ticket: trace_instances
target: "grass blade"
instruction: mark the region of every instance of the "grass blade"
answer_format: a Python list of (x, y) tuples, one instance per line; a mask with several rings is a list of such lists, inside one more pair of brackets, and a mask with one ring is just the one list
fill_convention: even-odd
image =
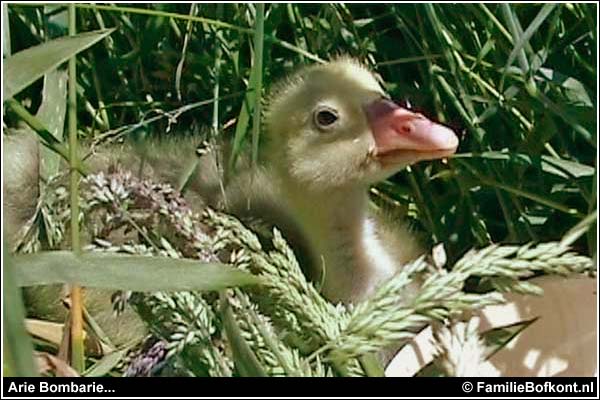
[(226, 294), (222, 292), (220, 295), (221, 306), (221, 310), (224, 320), (224, 326), (227, 337), (231, 345), (233, 356), (237, 370), (242, 376), (255, 377), (265, 377), (267, 375), (253, 351), (244, 338), (242, 332), (237, 323), (228, 301)]
[(45, 285), (59, 283), (76, 283), (84, 286), (137, 291), (220, 290), (225, 288), (260, 283), (259, 278), (245, 272), (217, 263), (204, 263), (192, 260), (161, 257), (126, 256), (97, 253), (87, 253), (77, 256), (67, 251), (57, 251), (14, 256), (18, 286)]
[(515, 59), (529, 40), (555, 8), (558, 5), (555, 3), (551, 3), (549, 4), (545, 4), (528, 27), (525, 31), (522, 36), (520, 36), (515, 44), (513, 49), (510, 54), (504, 68), (504, 75), (512, 64)]
[(256, 80), (254, 88), (254, 103), (255, 101), (254, 110), (252, 136), (252, 159), (253, 165), (256, 165), (258, 158), (258, 150), (261, 120), (262, 85), (263, 77), (263, 58), (264, 36), (264, 3), (258, 3), (256, 10), (255, 30), (254, 43), (254, 55), (253, 66), (252, 68), (256, 70)]
[[(76, 168), (79, 163), (77, 128), (77, 84), (76, 53), (72, 53), (68, 61), (68, 118), (70, 183), (69, 187), (70, 195), (70, 206), (71, 250), (76, 255), (81, 254), (80, 228), (79, 221), (79, 174)], [(81, 374), (85, 367), (85, 355), (83, 329), (83, 294), (81, 288), (77, 285), (72, 285), (70, 294), (71, 302), (70, 316), (71, 364), (76, 371)], [(76, 37), (76, 10), (74, 4), (70, 4), (68, 9), (69, 27), (69, 38)]]
[(8, 58), (4, 62), (4, 70), (3, 93), (5, 99), (9, 99), (34, 82), (48, 72), (54, 69), (74, 55), (90, 47), (112, 33), (115, 29), (109, 29), (83, 33), (70, 37), (62, 37), (27, 49), (19, 52)]
[(34, 363), (33, 354), (33, 347), (29, 336), (25, 328), (25, 312), (20, 291), (19, 292), (17, 283), (18, 279), (12, 257), (4, 243), (3, 246), (3, 323), (4, 361), (8, 371), (4, 370), (8, 375), (19, 376), (38, 376)]

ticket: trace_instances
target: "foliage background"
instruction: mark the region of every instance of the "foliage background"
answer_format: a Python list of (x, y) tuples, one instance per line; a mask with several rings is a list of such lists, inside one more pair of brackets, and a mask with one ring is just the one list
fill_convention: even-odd
[[(117, 136), (130, 139), (148, 136), (181, 135), (221, 135), (243, 144), (237, 151), (250, 153), (255, 89), (266, 91), (270, 84), (301, 65), (326, 60), (338, 54), (351, 54), (379, 73), (392, 97), (460, 131), (461, 143), (456, 156), (448, 160), (416, 165), (372, 189), (374, 205), (398, 208), (432, 244), (444, 242), (450, 264), (471, 248), (494, 243), (545, 242), (560, 239), (568, 230), (596, 210), (597, 116), (597, 4), (265, 4), (264, 32), (256, 35), (256, 4), (143, 4), (77, 5), (77, 29), (82, 32), (111, 27), (117, 28), (107, 39), (77, 56), (79, 137), (88, 140)], [(68, 33), (64, 6), (9, 5), (10, 53)], [(19, 94), (18, 100), (35, 112), (41, 101), (41, 80)], [(574, 244), (578, 253), (596, 255), (595, 226)], [(170, 119), (165, 113), (198, 102), (207, 103)], [(263, 46), (263, 68), (253, 62), (258, 42)], [(8, 111), (4, 122), (13, 125), (17, 118)], [(262, 76), (263, 87), (256, 85), (256, 76)]]
[[(372, 66), (382, 76), (392, 97), (459, 129), (463, 134), (457, 157), (441, 170), (438, 165), (419, 165), (378, 186), (376, 199), (397, 201), (435, 242), (446, 242), (451, 260), (470, 247), (495, 242), (517, 243), (555, 239), (595, 208), (595, 189), (592, 184), (596, 152), (596, 4), (461, 4), (455, 5), (433, 4), (267, 4), (265, 17), (263, 79), (265, 86), (302, 64), (328, 59), (339, 54), (349, 54)], [(189, 4), (137, 4), (132, 11), (125, 5), (104, 6), (101, 10), (85, 4), (78, 12), (78, 31), (86, 31), (109, 27), (118, 27), (110, 37), (78, 58), (79, 129), (82, 136), (95, 137), (124, 126), (136, 124), (159, 112), (176, 109), (184, 105), (212, 99), (216, 89), (222, 98), (215, 118), (211, 104), (181, 115), (172, 129), (178, 134), (198, 134), (215, 125), (221, 134), (232, 138), (236, 124), (226, 123), (240, 119), (244, 92), (252, 69), (254, 4), (201, 4), (193, 6)], [(9, 7), (12, 52), (66, 33), (64, 13), (58, 8), (14, 6)], [(164, 117), (155, 123), (128, 130), (128, 134), (164, 135), (170, 122)], [(21, 98), (30, 98), (33, 110), (39, 100), (40, 87), (33, 86)], [(553, 169), (541, 160), (550, 156), (559, 166)], [(580, 249), (588, 253), (596, 241), (589, 239), (590, 248), (582, 242)], [(204, 22), (190, 22), (189, 17), (202, 17)]]

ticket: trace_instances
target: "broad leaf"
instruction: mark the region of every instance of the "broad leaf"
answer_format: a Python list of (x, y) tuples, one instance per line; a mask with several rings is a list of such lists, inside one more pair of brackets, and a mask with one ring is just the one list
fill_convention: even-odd
[(4, 81), (3, 89), (4, 99), (9, 99), (34, 82), (48, 72), (54, 69), (74, 55), (88, 48), (113, 32), (114, 28), (96, 31), (83, 33), (71, 37), (62, 37), (27, 49), (17, 53), (4, 61)]
[(14, 262), (19, 286), (30, 286), (63, 283), (76, 283), (83, 286), (138, 291), (155, 291), (218, 290), (230, 287), (260, 283), (259, 278), (245, 272), (217, 263), (203, 263), (199, 261), (161, 257), (129, 256), (99, 253), (87, 253), (79, 256), (67, 251), (56, 251), (14, 256)]

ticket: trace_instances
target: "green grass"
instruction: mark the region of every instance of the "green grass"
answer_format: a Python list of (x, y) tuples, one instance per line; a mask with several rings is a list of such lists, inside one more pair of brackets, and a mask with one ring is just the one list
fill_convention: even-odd
[[(326, 60), (339, 54), (350, 54), (379, 72), (391, 96), (456, 129), (462, 135), (458, 154), (451, 159), (415, 165), (372, 190), (375, 204), (398, 206), (431, 243), (444, 242), (450, 265), (469, 249), (495, 243), (555, 242), (579, 224), (593, 227), (572, 243), (578, 252), (591, 256), (596, 254), (597, 142), (597, 25), (595, 4), (271, 4), (198, 4), (192, 9), (187, 4), (77, 5), (77, 32), (114, 28), (113, 34), (77, 56), (77, 127), (79, 136), (89, 141), (110, 137), (212, 134), (230, 139), (234, 145), (229, 164), (232, 170), (239, 155), (246, 151), (254, 161), (261, 158), (260, 119), (262, 101), (270, 84), (301, 65)], [(66, 7), (15, 4), (8, 7), (12, 53), (68, 33)], [(34, 113), (42, 100), (39, 81), (15, 96)], [(17, 105), (5, 115), (9, 124), (28, 114)], [(164, 113), (182, 109), (175, 121)]]
[[(264, 23), (259, 9), (250, 4), (201, 5), (191, 14), (189, 5), (162, 4), (131, 7), (80, 5), (77, 30), (84, 31), (116, 27), (115, 33), (78, 59), (79, 97), (83, 100), (79, 110), (80, 135), (96, 138), (108, 129), (137, 124), (158, 110), (167, 111), (192, 103), (213, 98), (213, 103), (180, 116), (171, 130), (176, 134), (196, 134), (213, 125), (213, 132), (235, 138), (231, 164), (243, 150), (260, 157), (258, 118), (261, 94), (271, 83), (299, 65), (324, 60), (341, 53), (353, 55), (376, 69), (383, 77), (391, 95), (464, 132), (458, 153), (472, 154), (446, 164), (416, 165), (411, 174), (403, 173), (378, 189), (405, 206), (416, 204), (415, 221), (437, 242), (447, 242), (452, 260), (474, 243), (540, 241), (557, 238), (594, 208), (593, 168), (575, 177), (548, 173), (542, 168), (541, 156), (595, 168), (596, 142), (596, 37), (595, 4), (512, 5), (508, 4), (332, 5), (286, 4), (266, 5)], [(17, 5), (9, 6), (13, 52), (42, 41), (47, 32), (65, 32), (58, 8), (49, 16), (39, 7)], [(169, 120), (162, 118), (152, 124), (138, 126), (135, 133), (161, 135), (168, 130)], [(21, 96), (36, 105), (35, 86)], [(478, 155), (483, 152), (507, 152), (503, 159)], [(394, 186), (406, 186), (409, 193), (400, 196)], [(222, 126), (234, 118), (236, 126), (223, 131)], [(580, 241), (581, 251), (594, 252)]]

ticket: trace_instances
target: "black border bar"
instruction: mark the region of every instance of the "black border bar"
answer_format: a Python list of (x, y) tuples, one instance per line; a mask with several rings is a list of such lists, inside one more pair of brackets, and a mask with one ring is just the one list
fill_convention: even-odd
[(458, 397), (462, 398), (475, 397), (597, 397), (597, 378), (415, 378), (277, 378), (266, 380), (269, 378), (174, 378), (161, 377), (157, 378), (3, 378), (3, 398), (34, 397), (212, 397), (361, 397)]

